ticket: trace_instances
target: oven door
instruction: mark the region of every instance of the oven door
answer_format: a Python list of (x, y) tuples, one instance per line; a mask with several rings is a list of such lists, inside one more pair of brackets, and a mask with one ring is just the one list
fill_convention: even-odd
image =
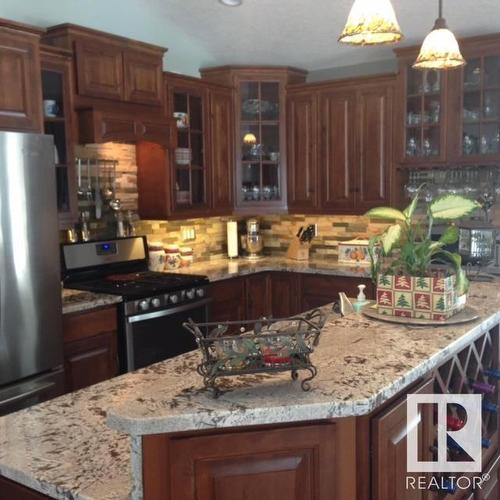
[(202, 300), (168, 309), (143, 313), (125, 318), (125, 343), (120, 360), (122, 371), (132, 371), (198, 348), (196, 342), (192, 334), (183, 328), (182, 324), (190, 319), (197, 323), (203, 323), (207, 321), (209, 299)]

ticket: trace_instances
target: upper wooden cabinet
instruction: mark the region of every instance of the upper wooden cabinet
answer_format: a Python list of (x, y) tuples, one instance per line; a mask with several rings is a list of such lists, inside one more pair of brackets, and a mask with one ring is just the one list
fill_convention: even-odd
[(315, 94), (306, 90), (301, 92), (291, 93), (288, 98), (287, 111), (288, 115), (287, 128), (288, 167), (287, 171), (288, 189), (288, 204), (289, 210), (297, 212), (312, 212), (319, 207), (319, 187), (317, 181), (318, 139), (318, 104)]
[(371, 207), (391, 202), (391, 185), (394, 171), (393, 152), (393, 111), (395, 76), (389, 76), (288, 87), (288, 120), (289, 154), (288, 185), (289, 211), (297, 213), (363, 213)]
[(41, 65), (42, 99), (55, 101), (56, 107), (52, 113), (43, 113), (44, 134), (53, 135), (55, 150), (55, 165), (57, 188), (57, 203), (59, 214), (60, 228), (64, 229), (75, 223), (78, 219), (77, 192), (74, 155), (73, 149), (75, 144), (72, 94), (73, 82), (72, 60), (71, 51), (51, 46), (41, 45)]
[(166, 118), (171, 124), (170, 149), (163, 149), (147, 142), (138, 145), (138, 170), (139, 212), (142, 218), (152, 219), (204, 217), (208, 215), (226, 215), (232, 212), (234, 203), (233, 192), (233, 111), (232, 88), (207, 82), (197, 78), (183, 76), (166, 72), (164, 76), (164, 85), (166, 97)]
[(42, 132), (43, 128), (42, 119), (42, 105), (40, 59), (39, 52), (40, 36), (43, 30), (1, 19), (0, 21), (0, 130), (6, 130), (32, 132)]
[(397, 129), (401, 132), (395, 134), (397, 159), (401, 165), (414, 167), (434, 165), (442, 166), (462, 164), (496, 164), (500, 159), (500, 35), (490, 35), (460, 40), (460, 48), (468, 64), (463, 68), (446, 72), (413, 70), (411, 66), (417, 56), (419, 48), (413, 47), (396, 50), (399, 62), (397, 109)]
[(249, 67), (226, 66), (222, 67), (202, 69), (201, 74), (204, 79), (234, 87), (234, 106), (235, 112), (234, 129), (235, 151), (235, 192), (236, 208), (238, 212), (285, 211), (287, 204), (286, 173), (287, 169), (286, 128), (286, 85), (293, 83), (300, 83), (305, 81), (306, 72), (295, 68), (277, 67)]
[(136, 41), (71, 24), (63, 24), (48, 29), (43, 42), (73, 50), (75, 55), (75, 60), (77, 87), (76, 91), (79, 96), (86, 97), (108, 99), (146, 105), (160, 105), (162, 101), (162, 60), (166, 49), (157, 46)]

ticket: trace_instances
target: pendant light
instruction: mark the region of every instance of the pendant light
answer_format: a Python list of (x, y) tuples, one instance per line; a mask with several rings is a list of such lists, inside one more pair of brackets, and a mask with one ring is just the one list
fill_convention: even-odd
[(338, 40), (338, 42), (355, 45), (372, 45), (392, 43), (400, 41), (403, 37), (396, 15), (390, 0), (355, 0), (350, 12), (344, 29)]
[(434, 69), (438, 70), (458, 68), (465, 65), (466, 62), (461, 54), (458, 43), (454, 35), (448, 28), (445, 20), (443, 17), (443, 11), (442, 0), (439, 0), (439, 16), (436, 20), (433, 30), (426, 36), (423, 43), (418, 57), (413, 66), (418, 69)]

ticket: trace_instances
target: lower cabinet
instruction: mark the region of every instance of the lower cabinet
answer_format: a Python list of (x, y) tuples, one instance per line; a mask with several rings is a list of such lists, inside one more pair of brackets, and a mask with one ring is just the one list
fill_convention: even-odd
[(260, 273), (246, 277), (246, 314), (245, 319), (257, 319), (265, 316), (269, 316), (272, 314), (271, 310), (270, 293), (269, 286), (271, 279), (270, 273)]
[(64, 352), (64, 365), (66, 381), (66, 392), (72, 392), (117, 376), (118, 371), (117, 354), (117, 315), (116, 306), (63, 316)]
[(357, 284), (366, 284), (365, 292), (368, 298), (375, 298), (374, 287), (370, 279), (327, 275), (307, 274), (302, 274), (291, 272), (265, 272), (252, 275), (214, 282), (211, 286), (212, 303), (210, 311), (210, 321), (216, 322), (233, 321), (259, 318), (264, 316), (278, 318), (283, 318), (298, 314), (317, 307), (325, 305), (338, 299), (340, 292), (345, 292), (352, 297), (358, 294)]
[(350, 434), (347, 428), (353, 423), (349, 418), (345, 420), (290, 427), (266, 428), (232, 431), (224, 430), (204, 435), (194, 435), (176, 438), (165, 435), (147, 436), (143, 438), (143, 453), (145, 497), (150, 500), (313, 500), (354, 499), (356, 494), (354, 479), (355, 475), (355, 454), (350, 452), (344, 439)]
[(49, 500), (51, 498), (38, 492), (25, 487), (17, 483), (0, 476), (0, 500)]
[[(407, 468), (407, 442), (406, 438), (408, 433), (406, 405), (406, 395), (386, 410), (372, 419), (372, 496), (373, 500), (422, 500), (430, 498), (428, 490), (406, 488)], [(430, 406), (419, 407), (419, 420), (414, 424), (418, 426), (418, 443), (419, 455), (422, 460), (432, 460), (430, 449), (433, 443), (432, 415)], [(414, 394), (433, 394), (434, 379), (430, 379), (422, 384), (417, 388), (408, 392)]]
[(359, 278), (336, 276), (306, 274), (302, 274), (300, 286), (301, 294), (301, 312), (325, 305), (339, 298), (339, 293), (344, 292), (350, 297), (356, 297), (359, 292), (357, 285), (362, 284), (366, 285), (365, 293), (368, 299), (375, 298), (374, 286), (371, 280), (367, 278)]

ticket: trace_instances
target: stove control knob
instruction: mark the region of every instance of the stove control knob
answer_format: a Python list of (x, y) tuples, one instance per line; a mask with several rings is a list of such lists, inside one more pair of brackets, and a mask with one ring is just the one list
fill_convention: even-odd
[(198, 298), (203, 298), (205, 295), (205, 290), (203, 288), (200, 288), (196, 289), (196, 294)]
[(196, 294), (195, 291), (195, 289), (189, 289), (186, 293), (186, 297), (190, 300), (194, 299)]
[(160, 307), (161, 303), (161, 302), (160, 298), (156, 297), (151, 300), (151, 302), (152, 306), (156, 308)]
[(171, 303), (175, 304), (178, 303), (179, 299), (179, 296), (176, 294), (172, 294), (174, 295), (171, 295), (169, 299)]
[(145, 299), (139, 302), (138, 306), (141, 311), (146, 311), (149, 309), (150, 303), (149, 305), (149, 300)]

